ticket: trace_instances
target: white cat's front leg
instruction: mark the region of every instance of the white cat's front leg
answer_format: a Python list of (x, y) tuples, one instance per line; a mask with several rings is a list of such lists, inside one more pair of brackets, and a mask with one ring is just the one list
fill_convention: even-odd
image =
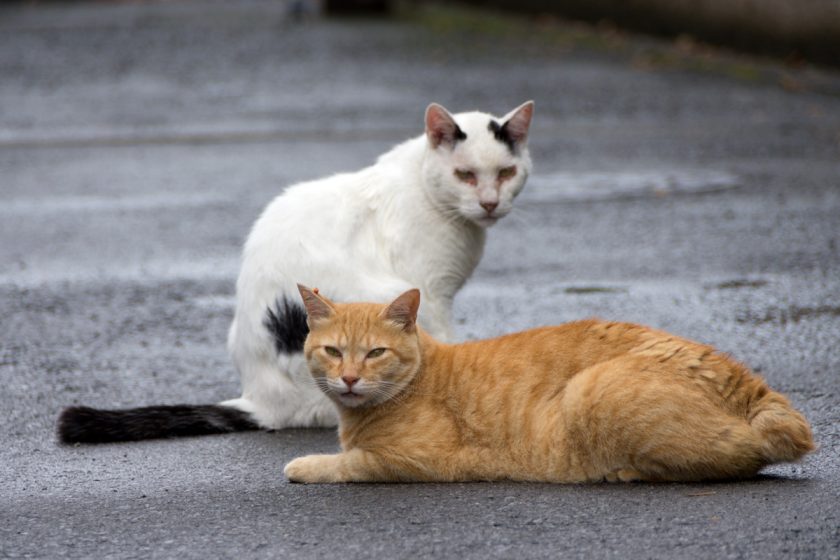
[(448, 306), (444, 303), (440, 303), (432, 298), (428, 298), (424, 304), (425, 310), (422, 306), (418, 318), (420, 326), (435, 338), (443, 342), (448, 342), (453, 341), (454, 337), (451, 325), (451, 311), (450, 313), (451, 301)]
[(376, 482), (392, 480), (380, 459), (373, 454), (357, 449), (333, 455), (311, 455), (298, 458), (288, 463), (284, 469), (284, 473), (291, 482), (308, 483)]

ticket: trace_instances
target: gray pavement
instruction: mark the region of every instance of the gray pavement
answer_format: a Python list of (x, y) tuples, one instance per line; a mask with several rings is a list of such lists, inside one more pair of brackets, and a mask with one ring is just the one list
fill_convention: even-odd
[[(6, 5), (0, 9), (0, 400), (6, 421), (0, 436), (0, 557), (77, 558), (628, 558), (840, 558), (840, 126), (840, 75), (719, 54), (687, 53), (644, 40), (551, 29), (536, 32), (477, 25), (470, 32), (441, 25), (438, 15), (413, 20), (293, 23), (285, 19), (283, 3), (206, 3)], [(237, 395), (238, 382), (224, 350), (241, 243), (260, 209), (290, 182), (363, 166), (389, 146), (419, 131), (424, 106), (433, 99), (454, 110), (505, 111), (530, 97), (538, 103), (531, 145), (536, 170), (516, 212), (493, 229), (482, 265), (456, 302), (457, 333), (465, 340), (594, 315), (649, 324), (716, 345), (751, 364), (811, 419), (820, 449), (801, 464), (774, 467), (755, 481), (719, 484), (555, 486), (532, 484), (290, 486), (281, 476), (284, 462), (305, 453), (336, 449), (334, 432), (297, 430), (89, 447), (60, 447), (53, 436), (55, 416), (68, 403), (110, 406), (216, 401)]]

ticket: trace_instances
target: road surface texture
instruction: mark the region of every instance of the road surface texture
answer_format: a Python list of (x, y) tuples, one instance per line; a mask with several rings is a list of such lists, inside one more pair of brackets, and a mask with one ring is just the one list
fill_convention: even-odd
[[(290, 20), (283, 2), (5, 5), (0, 15), (0, 396), (4, 419), (0, 449), (0, 557), (83, 558), (840, 558), (840, 74), (706, 51), (686, 40), (673, 45), (546, 22), (532, 29), (522, 21), (429, 11), (385, 21)], [(303, 486), (286, 482), (282, 465), (301, 454), (337, 449), (332, 430), (293, 430), (114, 445), (62, 447), (54, 439), (54, 421), (61, 407), (72, 404), (118, 407), (179, 402), (208, 403), (237, 396), (238, 381), (225, 351), (241, 243), (262, 207), (289, 183), (364, 166), (394, 143), (421, 131), (424, 106), (435, 100), (456, 111), (477, 108), (501, 114), (531, 97), (538, 104), (531, 140), (535, 171), (513, 214), (491, 230), (484, 260), (454, 306), (458, 336), (464, 340), (591, 316), (642, 322), (717, 346), (753, 366), (809, 416), (820, 448), (801, 464), (773, 467), (754, 481), (712, 484), (553, 485), (508, 483)]]

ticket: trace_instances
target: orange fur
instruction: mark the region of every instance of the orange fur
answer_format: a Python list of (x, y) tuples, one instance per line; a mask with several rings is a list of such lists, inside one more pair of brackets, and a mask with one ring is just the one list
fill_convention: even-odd
[[(814, 448), (810, 428), (804, 417), (746, 367), (711, 348), (658, 330), (632, 324), (589, 320), (536, 329), (487, 340), (451, 345), (437, 342), (414, 325), (420, 295), (416, 290), (404, 294), (389, 306), (370, 304), (336, 304), (301, 286), (311, 325), (304, 351), (314, 379), (339, 406), (342, 454), (304, 456), (289, 463), (284, 471), (291, 481), (314, 483), (361, 481), (424, 481), (513, 480), (561, 482), (706, 480), (751, 477), (767, 464), (797, 460)], [(360, 395), (340, 394), (348, 390), (341, 376), (361, 380), (352, 385)]]

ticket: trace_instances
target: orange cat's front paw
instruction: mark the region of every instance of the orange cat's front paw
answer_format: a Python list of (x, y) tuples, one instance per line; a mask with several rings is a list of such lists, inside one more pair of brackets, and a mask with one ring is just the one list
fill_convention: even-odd
[(329, 483), (342, 482), (337, 476), (334, 468), (332, 457), (327, 455), (311, 455), (292, 460), (285, 466), (284, 471), (285, 476), (292, 482), (305, 483)]

